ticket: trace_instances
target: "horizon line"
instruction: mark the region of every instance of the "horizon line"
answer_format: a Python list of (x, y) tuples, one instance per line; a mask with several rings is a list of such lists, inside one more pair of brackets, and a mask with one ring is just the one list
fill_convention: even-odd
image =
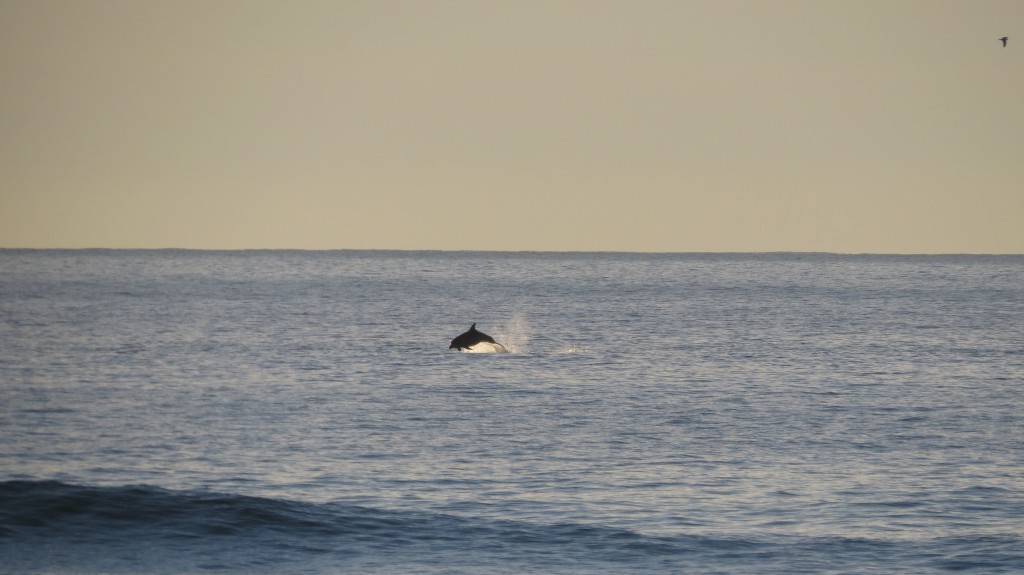
[(422, 249), (400, 248), (221, 248), (141, 247), (137, 248), (85, 247), (0, 247), (0, 251), (121, 251), (184, 252), (382, 252), (405, 253), (486, 253), (511, 254), (607, 254), (636, 255), (826, 255), (849, 256), (1024, 256), (1024, 252), (849, 252), (819, 250), (780, 250), (728, 251), (721, 250), (665, 251), (609, 250), (576, 250), (498, 249), (446, 249), (426, 248)]

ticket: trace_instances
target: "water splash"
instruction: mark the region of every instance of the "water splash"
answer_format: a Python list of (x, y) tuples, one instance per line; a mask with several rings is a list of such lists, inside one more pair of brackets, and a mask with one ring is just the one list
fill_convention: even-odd
[(570, 344), (566, 344), (559, 347), (556, 351), (557, 354), (567, 354), (586, 353), (590, 350), (586, 345)]
[(498, 341), (502, 342), (505, 348), (512, 353), (522, 353), (526, 351), (530, 338), (530, 327), (523, 312), (515, 312), (508, 322), (498, 333)]

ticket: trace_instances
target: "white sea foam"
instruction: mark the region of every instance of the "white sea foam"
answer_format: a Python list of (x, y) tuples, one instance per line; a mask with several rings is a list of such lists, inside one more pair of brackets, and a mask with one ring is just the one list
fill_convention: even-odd
[(586, 346), (574, 344), (565, 344), (558, 347), (555, 352), (557, 354), (568, 354), (585, 353), (589, 351), (589, 348)]

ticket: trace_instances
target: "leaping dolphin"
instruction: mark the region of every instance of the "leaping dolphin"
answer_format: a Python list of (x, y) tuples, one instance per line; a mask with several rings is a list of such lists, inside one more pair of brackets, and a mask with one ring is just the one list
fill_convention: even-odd
[(473, 323), (469, 330), (459, 335), (452, 340), (448, 349), (453, 349), (471, 351), (482, 351), (503, 352), (507, 351), (502, 345), (498, 343), (490, 336), (476, 329), (476, 323)]
[(1003, 47), (1006, 47), (1008, 39), (1009, 38), (1005, 36), (999, 39), (1002, 43)]

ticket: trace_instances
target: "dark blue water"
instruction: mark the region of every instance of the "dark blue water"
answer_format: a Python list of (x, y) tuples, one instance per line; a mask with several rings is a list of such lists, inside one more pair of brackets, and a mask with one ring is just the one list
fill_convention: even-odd
[[(766, 573), (1024, 573), (1024, 395), (1024, 258), (1009, 256), (845, 256), (822, 254), (550, 254), (359, 252), (0, 251), (0, 573)], [(473, 323), (513, 351), (505, 355), (448, 352), (448, 341)]]
[(1020, 568), (1020, 539), (1009, 534), (899, 543), (856, 538), (772, 536), (750, 538), (691, 535), (647, 536), (632, 531), (592, 525), (565, 523), (539, 524), (460, 517), (454, 515), (409, 511), (391, 511), (333, 503), (317, 504), (203, 492), (174, 492), (152, 487), (95, 488), (52, 482), (11, 482), (3, 483), (0, 498), (3, 510), (6, 569), (12, 572), (44, 571), (97, 573), (114, 572), (388, 572), (392, 571), (513, 573), (527, 571), (578, 573), (596, 572), (658, 572), (684, 569), (705, 572), (884, 572), (896, 564), (900, 570), (977, 570), (987, 572), (1010, 572)]

